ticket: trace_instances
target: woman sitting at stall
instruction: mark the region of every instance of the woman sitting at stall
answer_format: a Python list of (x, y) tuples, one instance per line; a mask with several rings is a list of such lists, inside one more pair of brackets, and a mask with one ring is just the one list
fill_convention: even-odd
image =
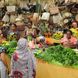
[(20, 35), (17, 29), (16, 23), (15, 25), (14, 23), (12, 24), (11, 25), (10, 29), (8, 33), (8, 38), (10, 41), (14, 40), (18, 40), (20, 37)]
[(67, 30), (65, 35), (64, 36), (61, 40), (61, 44), (65, 47), (75, 48), (77, 43), (77, 39), (73, 36), (72, 37), (72, 32), (69, 30)]
[(28, 42), (29, 41), (33, 40), (32, 39), (32, 22), (30, 20), (27, 25), (26, 34)]

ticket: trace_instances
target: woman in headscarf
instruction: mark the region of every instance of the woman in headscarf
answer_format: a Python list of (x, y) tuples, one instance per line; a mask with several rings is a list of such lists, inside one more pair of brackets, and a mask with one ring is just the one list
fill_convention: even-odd
[(18, 41), (17, 46), (17, 48), (12, 57), (11, 64), (11, 72), (10, 77), (15, 78), (35, 78), (35, 69), (36, 71), (35, 66), (36, 68), (35, 64), (36, 65), (34, 56), (31, 51), (30, 53), (27, 48), (28, 44), (26, 39), (22, 38)]

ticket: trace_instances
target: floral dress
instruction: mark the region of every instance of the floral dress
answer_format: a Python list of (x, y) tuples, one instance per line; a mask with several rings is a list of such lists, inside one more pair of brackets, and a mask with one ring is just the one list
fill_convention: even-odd
[[(9, 77), (14, 78), (35, 78), (34, 75), (35, 77), (34, 70), (35, 70), (32, 58), (32, 54), (29, 52), (22, 56), (27, 57), (26, 58), (26, 59), (22, 57), (23, 58), (19, 58), (18, 53), (16, 51), (13, 55), (12, 60), (12, 75)], [(26, 55), (27, 56), (25, 56), (25, 55)]]

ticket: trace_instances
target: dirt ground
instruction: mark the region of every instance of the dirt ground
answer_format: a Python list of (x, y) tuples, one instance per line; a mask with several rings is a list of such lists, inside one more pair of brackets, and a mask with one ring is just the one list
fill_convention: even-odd
[(52, 65), (48, 64), (41, 61), (38, 61), (37, 66), (37, 74), (36, 78), (78, 78), (78, 69), (68, 68), (60, 67), (62, 66)]

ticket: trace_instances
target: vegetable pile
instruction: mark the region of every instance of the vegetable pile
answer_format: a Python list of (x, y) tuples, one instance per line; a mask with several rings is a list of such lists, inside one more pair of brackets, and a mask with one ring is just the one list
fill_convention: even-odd
[(69, 48), (64, 48), (63, 46), (59, 45), (57, 46), (53, 46), (46, 49), (45, 52), (37, 54), (36, 53), (36, 57), (42, 59), (47, 62), (50, 63), (56, 63), (57, 65), (57, 63), (62, 65), (65, 66), (73, 66), (78, 65), (78, 56), (75, 51)]
[(59, 40), (63, 37), (63, 33), (61, 32), (57, 32), (53, 34), (53, 38), (57, 40)]
[(2, 44), (2, 46), (6, 48), (6, 52), (9, 56), (10, 58), (11, 56), (16, 49), (17, 43), (17, 41), (9, 41), (11, 42), (4, 41)]

